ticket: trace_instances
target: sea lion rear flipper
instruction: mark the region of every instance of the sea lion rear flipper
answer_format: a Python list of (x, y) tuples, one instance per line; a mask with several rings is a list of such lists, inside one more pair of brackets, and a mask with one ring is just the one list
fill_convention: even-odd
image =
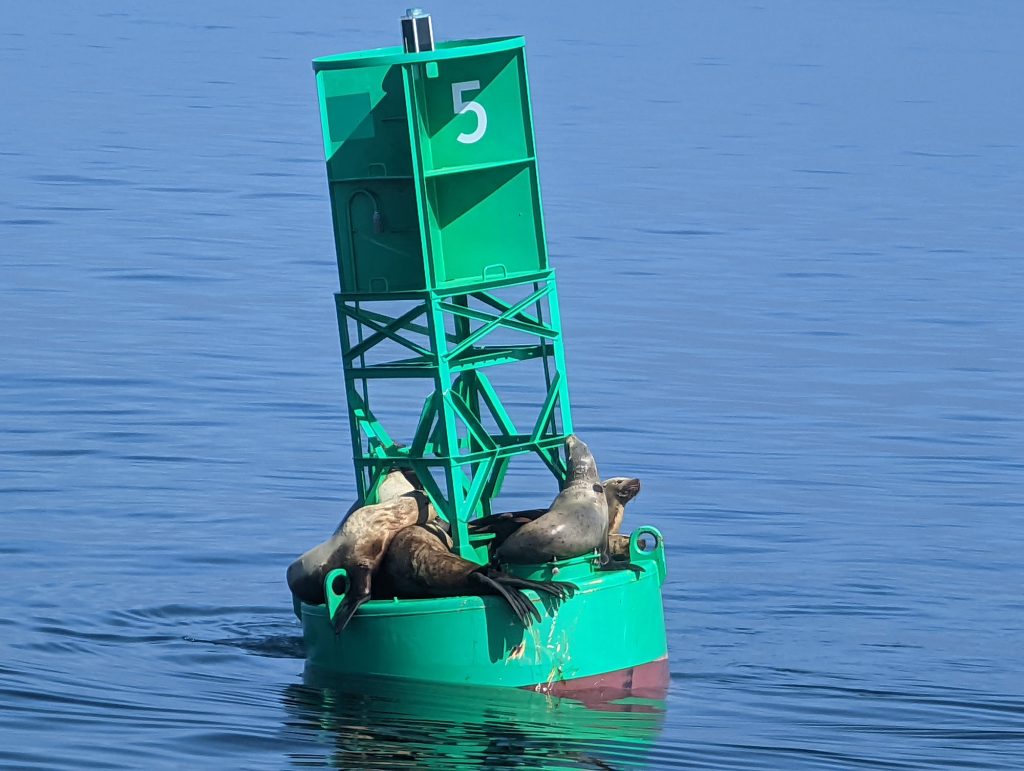
[(469, 530), (476, 532), (491, 532), (494, 525), (502, 525), (509, 522), (516, 521), (520, 524), (535, 520), (548, 511), (548, 509), (532, 509), (512, 512), (506, 512), (480, 517), (468, 523)]
[(540, 613), (532, 603), (514, 587), (506, 587), (481, 572), (474, 572), (469, 577), (471, 581), (481, 584), (485, 588), (485, 592), (489, 594), (498, 594), (506, 601), (524, 628), (528, 628), (534, 619), (539, 622), (541, 620)]
[(573, 596), (578, 589), (577, 585), (570, 582), (556, 581), (534, 581), (495, 571), (490, 574), (492, 578), (507, 586), (515, 587), (521, 589), (530, 589), (539, 593), (545, 593), (556, 597), (559, 601), (563, 601)]
[(490, 546), (492, 553), (510, 536), (525, 525), (535, 520), (547, 512), (546, 508), (496, 514), (479, 518), (468, 523), (469, 533), (476, 535), (489, 533), (495, 535)]

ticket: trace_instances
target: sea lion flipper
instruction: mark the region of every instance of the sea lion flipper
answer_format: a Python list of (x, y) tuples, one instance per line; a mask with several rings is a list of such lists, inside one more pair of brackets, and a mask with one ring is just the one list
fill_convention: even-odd
[(349, 574), (349, 584), (346, 595), (337, 609), (331, 624), (336, 635), (340, 635), (345, 628), (359, 607), (371, 598), (371, 571), (365, 568), (358, 567), (351, 570)]
[(513, 587), (508, 588), (481, 572), (476, 572), (470, 575), (470, 580), (480, 584), (487, 589), (487, 593), (497, 594), (505, 600), (523, 627), (528, 628), (531, 624), (533, 615), (539, 622), (540, 618), (539, 613), (533, 605)]
[(563, 601), (573, 596), (578, 589), (577, 585), (570, 582), (554, 581), (534, 581), (503, 573), (496, 575), (492, 572), (491, 577), (506, 585), (522, 589), (530, 589), (539, 593), (545, 593), (556, 597), (559, 601)]
[(345, 628), (360, 605), (367, 601), (368, 598), (347, 597), (338, 607), (332, 625), (335, 635), (339, 635)]
[(610, 560), (607, 564), (603, 564), (597, 567), (597, 570), (601, 572), (611, 572), (615, 571), (628, 570), (638, 577), (642, 576), (645, 572), (643, 567), (624, 560)]
[(537, 583), (523, 579), (495, 570), (486, 570), (485, 574), (487, 578), (509, 591), (520, 603), (529, 614), (539, 623), (542, 619), (540, 613), (532, 600), (520, 590), (526, 588), (536, 588)]

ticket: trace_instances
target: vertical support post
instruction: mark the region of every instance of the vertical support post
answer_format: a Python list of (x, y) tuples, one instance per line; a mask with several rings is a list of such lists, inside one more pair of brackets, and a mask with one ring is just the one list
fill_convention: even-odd
[(444, 313), (440, 306), (441, 301), (436, 292), (430, 290), (428, 321), (433, 347), (436, 356), (435, 371), (435, 393), (440, 395), (438, 406), (440, 425), (443, 435), (441, 453), (447, 461), (444, 470), (448, 496), (446, 509), (443, 513), (449, 523), (456, 553), (468, 558), (470, 550), (467, 522), (468, 516), (459, 516), (464, 510), (465, 492), (461, 477), (462, 473), (459, 462), (460, 451), (455, 412), (450, 401), (453, 384), (448, 355), (448, 340)]

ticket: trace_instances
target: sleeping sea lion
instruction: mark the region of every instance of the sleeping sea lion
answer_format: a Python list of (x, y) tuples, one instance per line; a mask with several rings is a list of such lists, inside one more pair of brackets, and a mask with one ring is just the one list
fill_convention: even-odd
[(324, 579), (331, 570), (342, 567), (347, 571), (349, 585), (344, 599), (335, 616), (334, 626), (337, 634), (343, 630), (359, 606), (371, 598), (372, 576), (380, 566), (391, 540), (398, 531), (410, 525), (428, 522), (436, 517), (436, 513), (423, 491), (413, 491), (384, 502), (358, 508), (349, 515), (331, 538), (305, 553), (290, 565), (287, 572), (288, 587), (300, 600), (312, 604), (325, 603)]
[(523, 525), (508, 537), (494, 553), (500, 562), (535, 564), (557, 559), (569, 559), (599, 548), (607, 558), (607, 538), (609, 530), (609, 507), (593, 455), (583, 441), (572, 435), (566, 441), (569, 457), (566, 484), (546, 513)]
[(385, 556), (381, 569), (382, 578), (386, 580), (396, 596), (403, 598), (441, 597), (475, 595), (498, 595), (506, 601), (522, 625), (528, 628), (533, 620), (540, 621), (542, 617), (534, 604), (521, 590), (528, 589), (549, 594), (561, 601), (572, 595), (577, 588), (573, 583), (553, 581), (541, 582), (527, 580), (504, 573), (491, 566), (481, 565), (462, 558), (450, 551), (452, 540), (434, 521), (425, 524), (406, 527), (395, 535)]

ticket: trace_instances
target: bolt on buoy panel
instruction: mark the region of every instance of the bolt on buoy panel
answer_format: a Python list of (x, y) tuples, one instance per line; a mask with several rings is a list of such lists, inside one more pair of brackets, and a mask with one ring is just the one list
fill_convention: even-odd
[[(360, 500), (372, 503), (381, 480), (396, 464), (413, 469), (440, 513), (449, 521), (458, 553), (480, 561), (487, 549), (468, 540), (467, 520), (490, 511), (490, 501), (499, 493), (511, 459), (521, 454), (536, 453), (561, 483), (565, 477), (564, 442), (572, 428), (554, 270), (548, 264), (522, 37), (436, 43), (431, 51), (412, 52), (396, 47), (325, 57), (314, 60), (341, 287), (337, 303), (354, 456)], [(488, 375), (491, 367), (511, 367), (539, 361), (541, 375), (531, 374), (538, 391), (533, 413), (513, 419), (499, 389)], [(395, 402), (394, 382), (380, 399), (381, 382), (401, 379), (423, 382), (418, 422), (408, 436), (399, 437), (374, 405)], [(382, 355), (388, 345), (399, 353)]]

